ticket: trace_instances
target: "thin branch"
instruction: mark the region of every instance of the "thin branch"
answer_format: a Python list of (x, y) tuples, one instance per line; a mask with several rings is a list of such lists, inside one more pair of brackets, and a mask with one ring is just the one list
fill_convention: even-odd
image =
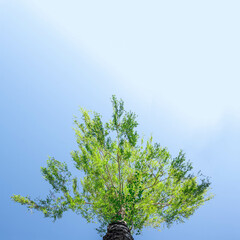
[(159, 176), (161, 175), (157, 174), (156, 176), (153, 174), (155, 177), (155, 182), (150, 186), (143, 189), (143, 191), (147, 189), (151, 188), (157, 184), (158, 183), (160, 182), (158, 181), (157, 181)]
[(119, 155), (117, 152), (117, 157), (118, 167), (119, 181), (119, 191), (121, 194), (121, 177), (120, 166), (120, 162)]
[(118, 142), (117, 157), (118, 168), (119, 176), (119, 192), (121, 197), (121, 173), (120, 169), (121, 167), (120, 162), (119, 151), (120, 143), (119, 138), (119, 134), (118, 130), (119, 124), (118, 127), (116, 129)]
[[(112, 177), (108, 168), (108, 167), (107, 163), (106, 165), (104, 165), (107, 171), (107, 173), (109, 176), (111, 183), (116, 195), (116, 197), (118, 197), (117, 194), (116, 189), (113, 182)], [(101, 158), (104, 157), (103, 161), (105, 159), (105, 155), (101, 149), (99, 147), (98, 149), (100, 153)]]
[(167, 199), (166, 198), (166, 197), (159, 202), (157, 203), (153, 203), (153, 205), (162, 205), (164, 207), (169, 206), (171, 202), (172, 199), (174, 199), (172, 198), (176, 196), (173, 195), (171, 196), (170, 197), (170, 198), (168, 202), (167, 203), (163, 203), (163, 200)]

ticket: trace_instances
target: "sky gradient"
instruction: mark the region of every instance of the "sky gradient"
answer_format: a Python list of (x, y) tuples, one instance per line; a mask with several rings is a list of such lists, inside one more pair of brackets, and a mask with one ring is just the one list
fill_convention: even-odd
[(6, 0), (0, 0), (0, 60), (1, 158), (2, 172), (0, 176), (1, 202), (0, 239), (8, 240), (89, 239), (100, 239), (95, 230), (97, 225), (88, 223), (78, 215), (68, 212), (59, 220), (54, 223), (37, 212), (31, 214), (22, 206), (11, 201), (10, 196), (14, 194), (29, 195), (33, 197), (44, 196), (48, 193), (49, 186), (41, 176), (40, 167), (46, 165), (47, 156), (51, 156), (72, 166), (70, 152), (76, 148), (73, 126), (73, 115), (79, 115), (79, 106), (101, 113), (105, 119), (109, 119), (111, 115), (110, 95), (115, 94), (124, 100), (127, 109), (135, 112), (138, 116), (139, 132), (147, 137), (152, 133), (154, 141), (168, 148), (173, 157), (182, 149), (186, 154), (187, 158), (191, 160), (196, 171), (201, 170), (206, 175), (211, 177), (212, 188), (215, 198), (203, 206), (184, 224), (177, 225), (159, 232), (153, 229), (144, 229), (143, 234), (133, 238), (137, 240), (153, 239), (203, 240), (201, 239), (235, 240), (239, 239), (239, 230), (240, 170), (239, 152), (240, 120), (240, 50), (239, 15), (240, 5), (239, 1), (104, 1)]

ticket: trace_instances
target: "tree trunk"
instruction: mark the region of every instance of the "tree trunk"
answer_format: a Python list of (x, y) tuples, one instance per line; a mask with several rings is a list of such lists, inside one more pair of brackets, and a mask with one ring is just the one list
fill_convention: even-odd
[(110, 223), (108, 226), (106, 235), (103, 238), (103, 240), (134, 240), (126, 223), (127, 222), (121, 221), (117, 221)]

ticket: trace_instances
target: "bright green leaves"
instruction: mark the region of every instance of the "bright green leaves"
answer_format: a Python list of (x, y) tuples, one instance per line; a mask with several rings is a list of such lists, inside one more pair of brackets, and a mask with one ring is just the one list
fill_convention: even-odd
[(19, 195), (13, 195), (12, 198), (14, 201), (19, 203), (22, 205), (26, 205), (29, 210), (35, 209), (39, 211), (43, 212), (45, 217), (50, 217), (54, 219), (55, 220), (58, 218), (62, 217), (62, 213), (68, 209), (67, 204), (64, 203), (63, 200), (65, 198), (61, 197), (56, 198), (52, 192), (50, 192), (50, 193), (45, 200), (37, 199), (33, 201), (28, 197), (23, 197)]
[(22, 205), (27, 205), (28, 207), (28, 209), (38, 208), (39, 206), (33, 201), (28, 197), (23, 197), (19, 195), (15, 195), (15, 194), (10, 198), (16, 202), (20, 203)]
[(135, 146), (139, 137), (136, 131), (133, 130), (138, 126), (137, 120), (136, 122), (135, 118), (136, 120), (136, 116), (134, 113), (130, 112), (128, 113), (126, 113), (120, 125), (120, 137), (125, 137), (131, 146)]
[(192, 167), (191, 163), (186, 161), (185, 155), (181, 150), (177, 158), (172, 158), (168, 150), (153, 142), (152, 137), (145, 143), (142, 138), (139, 144), (139, 136), (135, 129), (138, 125), (135, 113), (125, 111), (123, 101), (112, 96), (113, 113), (112, 119), (104, 124), (100, 114), (81, 109), (82, 118), (80, 122), (75, 118), (75, 133), (78, 146), (78, 150), (70, 152), (76, 168), (84, 172), (85, 176), (80, 182), (77, 177), (72, 177), (65, 163), (60, 162), (53, 158), (48, 159), (47, 166), (41, 169), (43, 176), (52, 186), (52, 190), (45, 200), (40, 199), (32, 200), (28, 197), (23, 197), (15, 194), (12, 199), (20, 204), (25, 205), (30, 209), (35, 209), (43, 212), (45, 216), (55, 219), (62, 217), (63, 213), (69, 209), (81, 215), (90, 223), (97, 219), (101, 225), (98, 230), (100, 234), (104, 234), (106, 226), (112, 221), (123, 219), (127, 224), (133, 233), (139, 234), (144, 226), (149, 226), (160, 229), (163, 224), (170, 226), (175, 222), (182, 222), (194, 213), (197, 208), (213, 197), (207, 196), (210, 186), (209, 180), (201, 175), (197, 176), (191, 173)]
[(69, 172), (66, 164), (64, 163), (62, 163), (53, 158), (52, 158), (49, 157), (48, 161), (47, 159), (47, 163), (48, 167), (46, 168), (42, 167), (41, 170), (43, 176), (45, 180), (46, 180), (51, 184), (53, 188), (56, 192), (60, 191), (67, 192), (67, 184), (69, 181), (70, 176), (71, 178), (71, 173)]
[(137, 143), (138, 137), (139, 137), (135, 129), (138, 125), (137, 121), (136, 120), (136, 114), (135, 114), (131, 112), (126, 112), (124, 109), (124, 102), (120, 99), (119, 102), (113, 94), (112, 100), (113, 108), (113, 120), (106, 126), (112, 126), (110, 127), (113, 131), (117, 131), (117, 136), (119, 140), (119, 146), (122, 152), (123, 150), (123, 145), (126, 140), (130, 145), (134, 147)]
[(120, 125), (121, 120), (120, 120), (125, 110), (124, 109), (124, 103), (121, 99), (119, 102), (114, 94), (112, 97), (113, 112), (112, 119), (113, 117), (112, 124), (112, 130), (118, 130)]
[[(170, 171), (172, 171), (168, 174), (173, 175), (173, 177), (178, 181), (179, 181), (186, 178), (186, 174), (190, 171), (192, 170), (192, 166), (190, 162), (186, 162), (185, 154), (184, 154), (181, 149), (178, 156), (172, 160), (171, 165)], [(191, 175), (187, 176), (190, 177), (191, 177)]]
[(95, 114), (93, 119), (93, 123), (94, 123), (92, 126), (92, 136), (96, 137), (97, 140), (101, 147), (104, 147), (105, 143), (105, 136), (107, 132), (105, 132), (105, 130), (103, 126), (103, 124), (101, 120), (101, 116), (99, 114)]
[(40, 168), (44, 179), (50, 183), (52, 187), (52, 190), (48, 196), (44, 199), (38, 199), (32, 200), (28, 197), (23, 197), (19, 195), (15, 195), (11, 198), (15, 201), (27, 206), (29, 210), (30, 209), (35, 209), (43, 212), (45, 217), (49, 217), (55, 220), (62, 217), (62, 213), (70, 209), (76, 212), (84, 211), (84, 207), (85, 201), (82, 195), (78, 191), (77, 178), (71, 179), (71, 173), (69, 172), (66, 164), (60, 162), (53, 158), (49, 158), (47, 162), (47, 167)]

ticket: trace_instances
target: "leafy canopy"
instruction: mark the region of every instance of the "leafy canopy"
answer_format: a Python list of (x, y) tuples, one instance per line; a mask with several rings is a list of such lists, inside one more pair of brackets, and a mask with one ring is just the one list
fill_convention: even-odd
[(185, 155), (181, 150), (176, 158), (172, 158), (167, 149), (162, 147), (157, 143), (153, 143), (152, 137), (144, 143), (135, 130), (138, 125), (135, 114), (131, 112), (126, 112), (124, 108), (124, 102), (112, 96), (113, 113), (112, 119), (104, 124), (100, 114), (81, 109), (82, 121), (75, 120), (75, 132), (78, 146), (78, 150), (71, 152), (72, 158), (77, 169), (85, 173), (85, 177), (81, 179), (73, 177), (66, 164), (58, 161), (54, 158), (48, 158), (47, 167), (41, 168), (42, 175), (53, 187), (46, 199), (37, 199), (33, 200), (29, 197), (23, 197), (19, 195), (13, 195), (12, 199), (31, 209), (35, 209), (43, 212), (45, 217), (56, 219), (62, 217), (63, 213), (69, 209), (81, 215), (89, 222), (93, 222), (97, 219), (101, 225), (97, 230), (102, 235), (106, 231), (105, 227), (111, 222), (118, 220), (125, 220), (132, 233), (140, 234), (143, 227), (148, 226), (159, 229), (165, 225), (169, 227), (175, 222), (183, 222), (193, 214), (197, 208), (213, 197), (206, 196), (210, 186), (208, 178), (191, 173), (192, 167), (191, 163), (186, 161)]

